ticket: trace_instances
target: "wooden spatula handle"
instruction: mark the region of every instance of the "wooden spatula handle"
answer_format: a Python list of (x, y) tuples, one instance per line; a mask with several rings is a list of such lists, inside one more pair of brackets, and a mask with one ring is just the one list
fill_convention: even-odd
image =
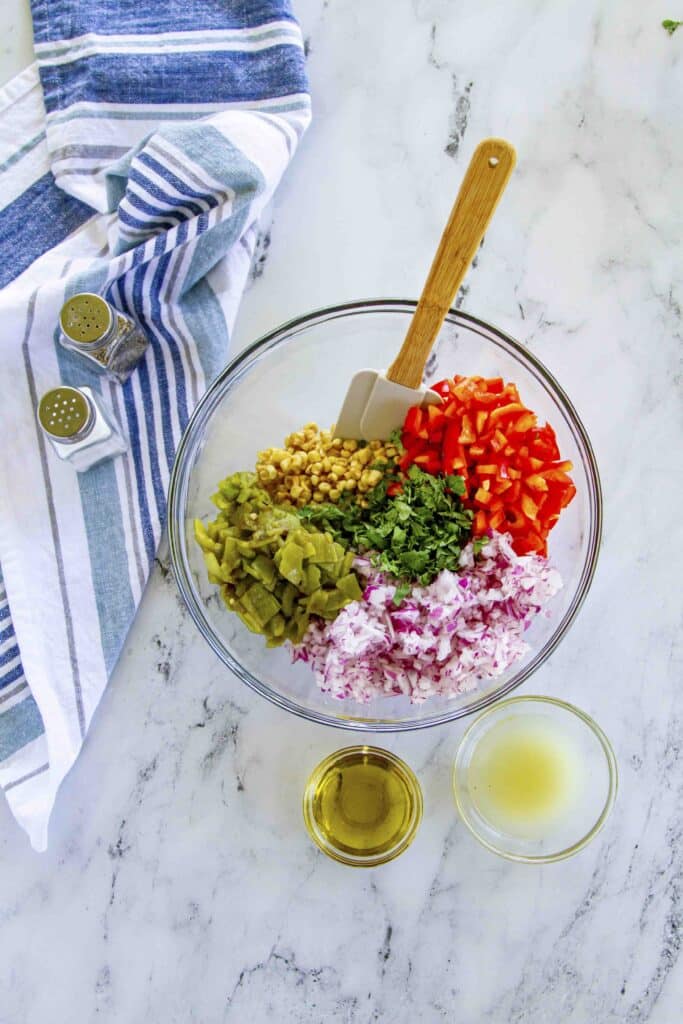
[(475, 255), (515, 165), (516, 155), (514, 148), (505, 139), (489, 138), (480, 143), (474, 153), (457, 196), (404, 342), (396, 358), (387, 371), (388, 379), (408, 387), (417, 388), (421, 385), (424, 368), (444, 318), (450, 307)]

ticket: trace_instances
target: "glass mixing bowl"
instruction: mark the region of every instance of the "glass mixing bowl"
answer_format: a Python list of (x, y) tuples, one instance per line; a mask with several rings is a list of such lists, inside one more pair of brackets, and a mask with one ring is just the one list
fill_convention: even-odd
[(363, 367), (388, 367), (402, 343), (416, 302), (401, 300), (378, 300), (350, 303), (313, 312), (282, 325), (245, 349), (218, 375), (197, 406), (179, 445), (169, 488), (169, 533), (172, 562), (179, 589), (199, 630), (225, 665), (242, 681), (279, 706), (312, 721), (348, 729), (381, 732), (410, 730), (444, 723), (478, 711), (515, 689), (548, 658), (572, 623), (586, 595), (594, 575), (601, 534), (602, 506), (598, 472), (589, 439), (568, 397), (546, 368), (516, 340), (469, 314), (453, 311), (447, 315), (426, 370), (429, 383), (453, 374), (499, 376), (518, 384), (522, 400), (555, 429), (562, 458), (572, 460), (577, 494), (550, 536), (549, 557), (562, 575), (564, 586), (548, 607), (548, 616), (538, 615), (526, 634), (531, 650), (504, 675), (480, 683), (476, 689), (450, 699), (437, 697), (412, 705), (406, 697), (381, 697), (365, 705), (330, 697), (319, 690), (310, 669), (303, 663), (292, 664), (287, 648), (270, 649), (223, 606), (217, 588), (208, 582), (202, 553), (193, 536), (193, 519), (216, 514), (210, 499), (219, 480), (238, 470), (253, 469), (259, 449), (281, 445), (286, 435), (311, 420), (328, 427), (335, 419), (353, 372)]

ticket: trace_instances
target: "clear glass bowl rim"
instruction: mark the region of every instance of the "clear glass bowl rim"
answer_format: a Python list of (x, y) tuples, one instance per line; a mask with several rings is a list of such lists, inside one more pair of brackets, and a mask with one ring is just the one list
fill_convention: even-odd
[(352, 301), (315, 310), (283, 323), (245, 347), (215, 378), (194, 409), (181, 438), (171, 472), (168, 497), (168, 525), (171, 562), (179, 591), (199, 631), (217, 656), (242, 682), (276, 705), (308, 721), (346, 730), (377, 733), (410, 731), (441, 725), (478, 712), (499, 701), (529, 678), (550, 656), (569, 629), (586, 597), (595, 573), (602, 535), (603, 503), (599, 473), (593, 449), (585, 429), (570, 399), (555, 378), (537, 357), (512, 337), (488, 322), (469, 313), (451, 308), (445, 319), (448, 324), (477, 327), (490, 334), (503, 349), (511, 350), (528, 369), (533, 371), (559, 402), (581, 449), (589, 484), (590, 528), (587, 556), (573, 600), (552, 636), (523, 669), (498, 690), (484, 695), (473, 703), (417, 720), (391, 721), (364, 720), (359, 716), (350, 720), (305, 707), (274, 689), (248, 671), (224, 645), (206, 620), (191, 583), (186, 547), (184, 513), (192, 456), (221, 398), (225, 381), (236, 375), (256, 353), (264, 353), (289, 340), (293, 332), (331, 320), (364, 313), (401, 312), (412, 315), (417, 305), (415, 299), (381, 298)]
[[(411, 767), (396, 754), (385, 749), (365, 744), (361, 744), (338, 749), (325, 757), (312, 771), (305, 786), (303, 797), (303, 817), (308, 834), (315, 844), (330, 858), (345, 865), (353, 867), (376, 867), (394, 860), (410, 846), (416, 835), (422, 820), (423, 812), (423, 798), (422, 789), (415, 773)], [(414, 798), (413, 813), (405, 833), (393, 848), (382, 854), (353, 856), (327, 843), (317, 830), (312, 808), (313, 796), (316, 787), (326, 772), (342, 758), (358, 753), (374, 753), (389, 762), (400, 771)]]
[[(558, 862), (576, 854), (590, 843), (602, 829), (614, 806), (618, 789), (618, 767), (613, 748), (607, 736), (593, 718), (577, 706), (557, 698), (535, 695), (523, 695), (500, 701), (479, 715), (469, 726), (459, 741), (454, 760), (452, 774), (452, 787), (455, 803), (461, 820), (478, 842), (492, 852), (506, 859), (520, 863), (539, 864)], [(459, 795), (458, 773), (462, 770), (461, 760), (474, 732), (486, 719), (512, 705), (529, 704), (540, 704), (552, 705), (580, 719), (584, 725), (590, 729), (598, 740), (605, 756), (609, 781), (607, 796), (601, 812), (593, 826), (577, 841), (564, 849), (553, 853), (535, 856), (515, 853), (497, 846), (484, 837), (474, 826), (462, 805)]]

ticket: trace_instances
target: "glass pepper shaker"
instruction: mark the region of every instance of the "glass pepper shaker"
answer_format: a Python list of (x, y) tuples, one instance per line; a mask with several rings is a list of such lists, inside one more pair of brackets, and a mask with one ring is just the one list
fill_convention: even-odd
[(110, 414), (105, 409), (89, 387), (60, 386), (45, 393), (39, 403), (37, 414), (40, 427), (58, 457), (71, 463), (78, 472), (82, 472), (103, 461), (125, 452), (126, 445)]
[(116, 309), (100, 296), (93, 293), (79, 293), (68, 299), (61, 309), (59, 340), (65, 348), (78, 353), (93, 364), (97, 369), (106, 373), (120, 383), (125, 382), (143, 355), (148, 344), (148, 339), (139, 326), (133, 319)]

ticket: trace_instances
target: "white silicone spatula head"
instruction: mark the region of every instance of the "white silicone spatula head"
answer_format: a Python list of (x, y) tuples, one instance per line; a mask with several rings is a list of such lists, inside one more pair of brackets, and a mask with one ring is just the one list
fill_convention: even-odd
[(490, 138), (480, 143), (472, 157), (442, 236), (418, 304), (402, 346), (396, 358), (387, 371), (365, 369), (356, 373), (352, 379), (336, 424), (335, 433), (338, 437), (369, 440), (386, 439), (393, 430), (402, 425), (407, 410), (413, 405), (440, 402), (439, 396), (422, 385), (424, 368), (440, 328), (473, 259), (515, 165), (515, 149), (505, 140)]

